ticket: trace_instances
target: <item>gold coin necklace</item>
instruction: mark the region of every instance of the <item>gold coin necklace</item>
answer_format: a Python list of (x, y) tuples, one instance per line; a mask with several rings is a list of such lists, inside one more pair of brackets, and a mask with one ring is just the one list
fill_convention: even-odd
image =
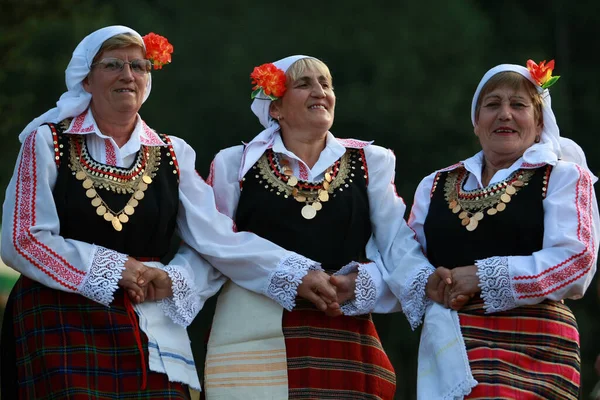
[(449, 172), (444, 187), (444, 195), (451, 212), (458, 215), (462, 225), (469, 231), (473, 231), (478, 227), (479, 223), (486, 215), (491, 216), (495, 215), (500, 212), (504, 211), (514, 195), (529, 183), (536, 170), (517, 170), (506, 179), (502, 181), (481, 189), (466, 191), (462, 189), (464, 183), (468, 175), (466, 168), (458, 168)]
[[(82, 187), (86, 190), (85, 194), (91, 201), (91, 205), (95, 208), (96, 214), (111, 224), (116, 231), (121, 231), (135, 211), (140, 202), (145, 196), (145, 192), (153, 181), (160, 162), (160, 146), (142, 146), (133, 167), (129, 169), (125, 169), (101, 164), (93, 160), (87, 151), (87, 147), (83, 135), (73, 135), (70, 139), (70, 167), (76, 179), (82, 182)], [(113, 211), (97, 191), (105, 189), (114, 193), (124, 194), (131, 193), (131, 197), (123, 208), (119, 211)]]

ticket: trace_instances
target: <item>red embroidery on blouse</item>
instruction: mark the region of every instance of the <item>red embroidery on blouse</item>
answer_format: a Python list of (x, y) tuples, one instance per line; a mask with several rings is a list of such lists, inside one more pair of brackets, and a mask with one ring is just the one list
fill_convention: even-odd
[(214, 164), (214, 160), (213, 160), (210, 165), (209, 174), (206, 183), (212, 187), (214, 186), (214, 175), (215, 169)]
[(308, 170), (305, 164), (301, 162), (299, 164), (298, 162), (299, 168), (299, 178), (303, 180), (308, 180)]
[(142, 133), (140, 136), (140, 140), (143, 145), (152, 146), (164, 146), (165, 143), (161, 139), (159, 135), (153, 130), (142, 120)]
[(541, 167), (547, 164), (545, 163), (540, 163), (532, 164), (527, 162), (523, 162), (525, 163), (522, 163), (521, 168), (528, 168), (533, 169)]
[(439, 172), (444, 172), (452, 170), (457, 168), (463, 165), (463, 163), (461, 162), (454, 164), (445, 168), (439, 170)]
[(76, 117), (73, 121), (70, 129), (65, 132), (70, 133), (88, 133), (94, 131), (94, 127), (93, 124), (91, 124), (85, 128), (83, 128), (83, 125), (86, 119), (89, 109), (88, 109), (83, 112), (83, 113)]
[(515, 292), (520, 293), (519, 298), (527, 298), (540, 297), (556, 291), (577, 280), (589, 272), (593, 261), (595, 252), (592, 233), (592, 207), (591, 203), (592, 193), (592, 184), (589, 175), (578, 166), (576, 166), (579, 171), (580, 177), (577, 183), (576, 190), (576, 207), (578, 220), (577, 235), (579, 241), (585, 245), (585, 248), (579, 253), (570, 257), (558, 264), (545, 270), (536, 275), (529, 275), (517, 276), (513, 278), (516, 281), (536, 279), (543, 278), (535, 282), (525, 283), (515, 283)]
[(347, 148), (350, 148), (361, 149), (370, 145), (373, 142), (369, 142), (355, 139), (346, 139), (336, 138), (337, 141), (343, 146)]
[(113, 166), (117, 165), (116, 153), (114, 147), (109, 139), (105, 139), (104, 141), (105, 145), (106, 159), (106, 164)]
[(72, 266), (67, 261), (41, 242), (31, 233), (31, 229), (36, 223), (36, 191), (37, 177), (35, 148), (36, 130), (25, 139), (24, 149), (18, 169), (17, 183), (15, 193), (15, 207), (13, 215), (13, 244), (16, 251), (33, 265), (42, 271), (59, 284), (75, 291), (86, 275)]

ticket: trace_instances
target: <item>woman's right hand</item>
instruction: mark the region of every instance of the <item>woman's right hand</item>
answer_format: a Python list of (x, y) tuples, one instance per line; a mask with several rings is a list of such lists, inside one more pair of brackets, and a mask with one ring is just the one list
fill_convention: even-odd
[(121, 278), (117, 284), (124, 289), (129, 296), (131, 301), (137, 304), (141, 303), (145, 300), (146, 294), (146, 289), (138, 284), (138, 280), (148, 268), (147, 266), (134, 258), (128, 257), (123, 270)]
[(426, 294), (430, 299), (440, 304), (444, 305), (448, 307), (445, 303), (447, 291), (452, 284), (451, 271), (444, 267), (437, 267), (433, 273), (429, 277), (425, 288)]
[(328, 308), (332, 310), (339, 309), (339, 305), (338, 301), (336, 288), (330, 283), (330, 276), (323, 271), (314, 270), (310, 270), (304, 277), (297, 290), (297, 295), (312, 302), (321, 311), (327, 312)]

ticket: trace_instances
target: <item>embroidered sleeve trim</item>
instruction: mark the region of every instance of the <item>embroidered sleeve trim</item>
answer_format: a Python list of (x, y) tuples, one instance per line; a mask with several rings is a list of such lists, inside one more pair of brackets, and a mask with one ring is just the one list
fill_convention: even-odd
[(278, 303), (287, 310), (290, 311), (295, 307), (295, 299), (297, 295), (297, 290), (303, 279), (309, 270), (322, 270), (321, 266), (313, 261), (297, 254), (294, 254), (281, 260), (277, 270), (271, 273), (269, 277), (267, 286), (264, 291), (265, 295)]
[(201, 298), (199, 291), (194, 289), (193, 280), (188, 271), (177, 268), (168, 265), (161, 269), (166, 271), (172, 282), (172, 288), (173, 294), (171, 297), (160, 300), (160, 306), (163, 312), (175, 323), (184, 327), (190, 325), (196, 315), (197, 315), (201, 308), (200, 300)]
[(368, 272), (365, 266), (353, 261), (345, 266), (333, 275), (345, 275), (358, 270), (358, 274), (356, 278), (355, 292), (355, 298), (341, 305), (341, 309), (344, 315), (362, 315), (370, 313), (375, 308), (377, 293), (374, 281)]
[(118, 287), (118, 283), (121, 278), (124, 267), (127, 260), (127, 256), (121, 253), (99, 246), (94, 246), (92, 254), (92, 261), (89, 272), (84, 279), (78, 291), (84, 296), (104, 305), (108, 306), (114, 299), (114, 294)]
[(484, 301), (484, 307), (486, 313), (490, 313), (508, 310), (517, 307), (514, 294), (510, 284), (510, 280), (508, 264), (508, 257), (492, 257), (485, 259), (475, 261), (478, 268), (477, 274), (480, 280), (481, 296)]
[(406, 285), (400, 298), (402, 309), (413, 331), (422, 322), (426, 308), (432, 300), (426, 296), (425, 288), (429, 277), (435, 270), (431, 265), (427, 265), (418, 270), (410, 280), (408, 285)]

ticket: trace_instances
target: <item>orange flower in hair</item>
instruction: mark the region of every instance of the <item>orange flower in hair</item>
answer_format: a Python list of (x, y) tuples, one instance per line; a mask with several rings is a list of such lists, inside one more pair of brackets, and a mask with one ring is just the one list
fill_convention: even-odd
[(171, 55), (173, 52), (173, 47), (166, 38), (152, 32), (142, 37), (146, 48), (146, 58), (151, 61), (155, 69), (162, 69), (162, 66), (171, 62)]
[(554, 84), (561, 76), (551, 76), (554, 68), (554, 60), (549, 61), (547, 65), (545, 60), (537, 64), (531, 59), (527, 61), (527, 67), (532, 77), (542, 89), (548, 88)]
[(286, 77), (284, 71), (278, 68), (272, 63), (267, 63), (254, 68), (253, 72), (250, 75), (253, 85), (253, 91), (251, 95), (251, 100), (258, 96), (261, 91), (263, 92), (265, 96), (272, 100), (275, 100), (283, 96), (286, 90)]

